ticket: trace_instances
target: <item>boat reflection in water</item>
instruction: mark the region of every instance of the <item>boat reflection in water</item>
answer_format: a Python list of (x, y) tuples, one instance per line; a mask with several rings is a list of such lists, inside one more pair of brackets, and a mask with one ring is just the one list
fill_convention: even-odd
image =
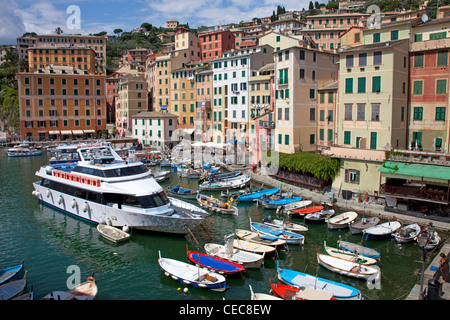
[(188, 233), (188, 228), (192, 229), (202, 223), (209, 213), (192, 204), (173, 198), (169, 198), (142, 163), (133, 159), (124, 160), (108, 145), (78, 148), (79, 161), (70, 165), (66, 164), (62, 166), (57, 164), (43, 166), (36, 172), (36, 176), (40, 177), (41, 181), (33, 183), (34, 190), (32, 193), (43, 203), (88, 222), (106, 224), (125, 229), (134, 229), (183, 235)]

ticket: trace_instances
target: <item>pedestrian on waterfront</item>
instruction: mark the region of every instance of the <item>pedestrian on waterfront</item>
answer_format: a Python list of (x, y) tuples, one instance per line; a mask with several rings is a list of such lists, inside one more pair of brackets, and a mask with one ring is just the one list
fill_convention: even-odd
[(440, 256), (441, 258), (439, 263), (440, 263), (439, 269), (444, 282), (448, 282), (449, 278), (449, 261), (447, 257), (444, 253), (441, 253)]

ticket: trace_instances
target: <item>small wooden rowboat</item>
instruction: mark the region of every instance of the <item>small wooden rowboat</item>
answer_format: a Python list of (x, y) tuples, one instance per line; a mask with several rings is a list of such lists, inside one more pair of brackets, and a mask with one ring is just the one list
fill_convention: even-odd
[(222, 275), (197, 266), (180, 261), (168, 258), (162, 258), (159, 251), (159, 256), (158, 263), (163, 270), (165, 275), (184, 284), (187, 284), (196, 287), (209, 289), (215, 291), (222, 292), (227, 289), (226, 282), (226, 278)]
[(415, 223), (403, 227), (393, 234), (393, 236), (398, 243), (406, 243), (414, 241), (420, 233), (421, 231), (421, 227), (416, 223)]
[(258, 233), (247, 230), (240, 229), (236, 229), (235, 231), (235, 235), (239, 238), (253, 243), (266, 245), (274, 247), (278, 250), (285, 250), (286, 248), (286, 241), (284, 240), (279, 239), (276, 237), (263, 235), (258, 234)]
[(326, 241), (324, 244), (324, 252), (329, 255), (346, 260), (347, 260), (361, 264), (368, 265), (376, 264), (377, 260), (373, 258), (367, 257), (357, 253), (354, 253), (340, 249), (331, 247), (326, 245)]
[(21, 279), (8, 282), (0, 286), (0, 300), (10, 300), (15, 298), (21, 295), (24, 291), (26, 287), (27, 282), (26, 280), (26, 276), (27, 272), (25, 271), (23, 278)]
[(294, 286), (283, 284), (271, 284), (271, 288), (270, 292), (275, 296), (282, 298), (284, 300), (335, 300), (332, 293), (314, 289), (312, 288), (302, 288)]
[(288, 220), (284, 220), (274, 219), (270, 216), (266, 217), (268, 218), (263, 219), (263, 222), (267, 225), (280, 229), (290, 231), (290, 232), (301, 233), (308, 231), (308, 227), (305, 225), (301, 224), (293, 223)]
[(349, 227), (352, 234), (361, 234), (365, 229), (369, 228), (378, 224), (380, 220), (378, 217), (365, 217), (360, 220), (349, 223)]
[(323, 223), (328, 219), (334, 215), (335, 211), (336, 210), (331, 209), (329, 210), (324, 210), (317, 212), (306, 214), (304, 218), (305, 223)]
[(131, 235), (128, 233), (122, 230), (115, 227), (103, 224), (97, 224), (97, 229), (101, 236), (108, 240), (113, 242), (116, 243), (122, 242), (129, 239)]
[(349, 252), (353, 253), (357, 253), (362, 255), (366, 257), (374, 258), (374, 259), (378, 260), (381, 258), (381, 254), (377, 251), (371, 248), (363, 246), (353, 243), (345, 241), (338, 241), (338, 246), (342, 249)]
[(362, 298), (361, 292), (357, 289), (348, 285), (323, 278), (318, 277), (308, 274), (293, 270), (281, 268), (279, 266), (279, 261), (277, 261), (277, 267), (278, 279), (283, 282), (289, 285), (296, 286), (303, 288), (311, 288), (317, 290), (323, 291), (332, 294), (334, 298), (342, 300), (348, 299), (355, 300), (361, 300)]
[(356, 212), (348, 211), (350, 212), (345, 212), (336, 216), (331, 217), (326, 220), (327, 225), (328, 229), (334, 230), (337, 229), (342, 229), (348, 227), (348, 224), (355, 220), (357, 218), (358, 214)]
[(262, 293), (254, 293), (252, 288), (250, 284), (249, 287), (251, 295), (251, 300), (284, 300), (280, 298), (273, 295)]
[(24, 276), (25, 270), (23, 261), (20, 261), (22, 262), (18, 265), (6, 268), (2, 270), (0, 270), (0, 285), (2, 285), (8, 282), (22, 279)]
[(169, 194), (182, 198), (187, 199), (195, 199), (199, 190), (189, 189), (178, 186), (174, 186), (176, 187), (168, 187), (167, 190)]
[(266, 236), (272, 236), (277, 238), (281, 240), (285, 240), (289, 244), (304, 245), (304, 236), (300, 234), (281, 229), (270, 226), (262, 223), (255, 222), (251, 222), (251, 229), (256, 232), (260, 234), (264, 234)]
[(237, 263), (214, 256), (207, 254), (202, 253), (188, 250), (187, 253), (188, 259), (195, 264), (199, 266), (224, 275), (241, 275), (245, 272), (245, 268), (241, 265)]
[(312, 204), (312, 201), (310, 200), (301, 200), (296, 202), (295, 202), (281, 206), (277, 208), (277, 213), (285, 213), (289, 214), (291, 210), (302, 208), (306, 207)]
[(372, 239), (380, 239), (389, 238), (394, 233), (401, 227), (401, 223), (397, 221), (390, 221), (385, 223), (379, 224), (374, 226), (363, 230), (364, 238), (365, 239), (367, 240)]
[(205, 246), (205, 251), (209, 254), (213, 256), (228, 260), (241, 265), (246, 269), (258, 269), (262, 266), (264, 255), (259, 254), (245, 251), (228, 247), (227, 245), (223, 245), (211, 243), (207, 243)]
[(311, 207), (306, 207), (293, 209), (288, 212), (288, 214), (295, 216), (304, 216), (307, 214), (311, 213), (318, 212), (324, 209), (324, 207), (322, 206), (309, 206)]
[(98, 292), (98, 288), (96, 280), (92, 274), (87, 280), (87, 281), (78, 285), (67, 291), (54, 291), (44, 297), (43, 300), (94, 300)]
[(237, 198), (239, 196), (243, 194), (247, 194), (256, 192), (262, 190), (262, 187), (252, 187), (254, 188), (239, 189), (235, 190), (231, 190), (221, 191), (221, 197), (226, 198), (233, 197)]
[(215, 212), (223, 214), (227, 214), (237, 216), (238, 214), (238, 209), (236, 206), (232, 206), (230, 202), (223, 202), (211, 196), (211, 197), (206, 196), (201, 194), (197, 194), (196, 199), (200, 206), (209, 210), (213, 212)]
[(372, 266), (364, 265), (354, 262), (347, 260), (342, 259), (332, 256), (324, 254), (317, 253), (317, 259), (318, 263), (327, 269), (334, 272), (347, 276), (360, 279), (374, 279), (379, 276), (380, 272), (378, 268)]
[(264, 258), (275, 258), (276, 252), (276, 248), (272, 246), (260, 244), (248, 241), (241, 239), (237, 238), (239, 239), (233, 239), (232, 244), (233, 248), (240, 250), (258, 254), (264, 256)]

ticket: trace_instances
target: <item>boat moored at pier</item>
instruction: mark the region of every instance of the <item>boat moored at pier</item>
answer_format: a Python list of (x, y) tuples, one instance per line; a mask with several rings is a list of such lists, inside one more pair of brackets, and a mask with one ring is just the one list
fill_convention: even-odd
[(82, 220), (95, 224), (102, 223), (125, 229), (134, 229), (175, 234), (187, 234), (189, 229), (197, 227), (209, 214), (204, 210), (194, 205), (178, 199), (167, 197), (163, 189), (155, 180), (141, 162), (134, 160), (124, 160), (108, 145), (103, 146), (80, 148), (78, 150), (80, 160), (71, 167), (66, 166), (63, 171), (58, 165), (49, 165), (41, 167), (35, 174), (42, 180), (32, 184), (34, 188), (33, 193), (41, 202)]

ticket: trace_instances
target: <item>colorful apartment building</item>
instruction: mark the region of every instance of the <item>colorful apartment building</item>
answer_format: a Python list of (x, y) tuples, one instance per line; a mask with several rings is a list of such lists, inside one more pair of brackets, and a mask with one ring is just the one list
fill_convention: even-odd
[(329, 147), (335, 144), (337, 139), (337, 123), (336, 119), (337, 103), (338, 81), (332, 81), (318, 88), (318, 104), (317, 108), (318, 112), (317, 131), (316, 135), (317, 137), (317, 146), (319, 150), (322, 147)]
[(173, 110), (169, 104), (170, 96), (171, 63), (171, 54), (169, 53), (158, 56), (154, 59), (151, 59), (147, 64), (146, 75), (149, 88), (150, 110), (154, 111), (167, 110), (172, 114)]
[(339, 74), (338, 113), (336, 118), (338, 122), (338, 145), (353, 148), (380, 150), (387, 150), (393, 148), (406, 148), (406, 142), (408, 91), (408, 74), (409, 70), (408, 53), (409, 40), (405, 39), (352, 47), (340, 51)]
[(21, 37), (17, 38), (17, 44), (16, 48), (18, 53), (19, 59), (19, 60), (23, 60), (28, 61), (28, 48), (33, 47), (36, 43), (36, 39), (33, 35), (29, 34)]
[(136, 48), (134, 49), (127, 49), (122, 52), (120, 63), (122, 66), (125, 65), (133, 65), (141, 67), (144, 67), (147, 57), (152, 54), (152, 50), (147, 48)]
[(250, 77), (249, 86), (250, 109), (249, 132), (249, 152), (252, 156), (251, 163), (258, 163), (266, 151), (274, 150), (274, 131), (275, 127), (274, 114), (274, 92), (273, 87), (274, 73), (274, 63), (271, 62), (260, 68), (256, 74)]
[(229, 30), (215, 30), (213, 31), (203, 32), (198, 35), (200, 41), (201, 59), (202, 61), (206, 61), (221, 58), (223, 53), (230, 50), (235, 48), (235, 37), (233, 33)]
[(188, 27), (180, 26), (175, 29), (175, 50), (177, 51), (184, 50), (183, 55), (186, 54), (186, 58), (188, 58), (189, 62), (201, 60), (201, 55), (200, 42), (197, 36), (192, 33)]
[[(223, 58), (212, 60), (213, 78), (213, 86), (215, 91), (217, 86), (217, 96), (212, 97), (217, 100), (217, 106), (213, 106), (213, 111), (222, 112), (223, 118), (223, 127), (222, 131), (226, 136), (228, 140), (235, 140), (239, 139), (241, 143), (248, 143), (249, 105), (249, 90), (248, 88), (250, 76), (255, 75), (260, 68), (273, 60), (273, 48), (267, 45), (246, 49), (234, 50), (223, 53)], [(214, 141), (219, 143), (225, 141)]]
[(92, 74), (76, 68), (59, 66), (48, 66), (35, 72), (21, 72), (17, 74), (18, 83), (20, 130), (21, 139), (34, 140), (59, 139), (63, 140), (73, 138), (92, 137), (106, 128), (106, 109), (105, 76)]
[(191, 134), (194, 130), (196, 117), (196, 96), (195, 75), (197, 71), (201, 70), (201, 68), (193, 66), (194, 67), (186, 67), (172, 70), (170, 83), (171, 87), (170, 94), (170, 106), (171, 104), (170, 112), (178, 117), (178, 129), (191, 129)]
[(341, 13), (339, 14), (323, 14), (310, 16), (306, 17), (306, 27), (296, 32), (296, 33), (310, 36), (316, 44), (319, 49), (334, 51), (342, 47), (340, 36), (352, 27), (363, 26), (366, 19), (369, 15), (364, 13)]
[(272, 31), (267, 31), (264, 35), (259, 38), (259, 45), (269, 45), (276, 51), (282, 50), (288, 48), (295, 46), (300, 46), (305, 47), (310, 46), (315, 47), (315, 44), (311, 41), (307, 40), (306, 38), (301, 35), (290, 35), (279, 33)]
[(178, 140), (175, 133), (177, 125), (176, 126), (177, 116), (164, 111), (155, 111), (151, 112), (145, 111), (146, 112), (141, 112), (133, 116), (133, 124), (132, 137), (138, 139), (139, 142), (145, 146), (148, 146), (156, 150), (163, 150), (166, 146), (170, 148), (177, 144)]
[(140, 75), (132, 75), (128, 74), (120, 78), (119, 83), (118, 100), (116, 104), (116, 124), (117, 134), (123, 137), (128, 136), (132, 136), (133, 132), (133, 117), (137, 114), (144, 111), (148, 111), (148, 97), (147, 84), (145, 78)]
[(301, 21), (298, 14), (292, 12), (288, 12), (284, 14), (279, 14), (278, 19), (268, 24), (268, 27), (272, 30), (277, 33), (287, 33), (291, 30), (305, 27), (305, 22)]
[(106, 73), (106, 45), (107, 39), (102, 36), (83, 35), (65, 34), (53, 34), (49, 35), (37, 35), (34, 37), (36, 40), (35, 44), (37, 45), (41, 44), (46, 45), (53, 45), (57, 46), (61, 45), (84, 46), (91, 49), (95, 51), (96, 63), (100, 74)]
[(31, 72), (44, 68), (49, 65), (60, 66), (70, 66), (85, 71), (92, 74), (101, 72), (96, 64), (95, 51), (85, 46), (76, 46), (64, 44), (55, 45), (45, 44), (38, 44), (35, 46), (28, 49), (28, 64)]
[(284, 153), (292, 153), (316, 150), (317, 138), (317, 110), (318, 90), (328, 83), (338, 79), (338, 56), (331, 52), (317, 50), (300, 47), (292, 47), (274, 52), (275, 74), (274, 84), (275, 88), (275, 150)]
[(409, 113), (408, 148), (412, 150), (420, 150), (432, 152), (449, 152), (449, 107), (449, 93), (450, 74), (448, 53), (450, 46), (450, 36), (449, 32), (450, 18), (445, 18), (419, 23), (413, 27), (409, 51), (410, 49), (409, 106)]
[[(214, 133), (213, 131), (217, 130), (217, 113), (212, 113), (213, 93), (213, 72), (208, 64), (204, 68), (197, 70), (195, 74), (196, 100), (196, 110), (195, 131), (202, 135), (199, 139), (194, 139), (201, 141), (210, 141)], [(217, 101), (214, 102), (217, 106)]]

